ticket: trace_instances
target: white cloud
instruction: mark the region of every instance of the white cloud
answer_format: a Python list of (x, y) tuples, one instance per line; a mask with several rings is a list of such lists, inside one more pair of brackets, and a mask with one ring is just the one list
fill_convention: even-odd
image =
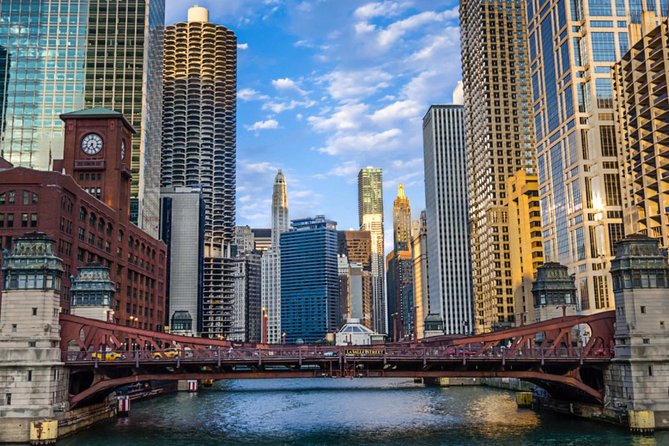
[(390, 84), (392, 77), (390, 74), (376, 68), (371, 69), (355, 71), (334, 71), (325, 76), (323, 79), (329, 83), (327, 89), (332, 98), (339, 100), (355, 98), (361, 98), (369, 96), (380, 90), (387, 88)]
[(453, 104), (457, 104), (460, 105), (464, 104), (464, 96), (463, 85), (462, 81), (458, 81), (457, 85), (453, 92)]
[[(240, 168), (246, 172), (255, 173), (263, 173), (276, 172), (280, 168), (275, 165), (268, 162), (253, 162), (242, 160), (239, 163)], [(240, 189), (238, 187), (238, 192)]]
[(400, 100), (402, 101), (397, 101), (385, 107), (374, 112), (370, 118), (375, 123), (383, 125), (387, 125), (398, 120), (405, 120), (413, 118), (420, 117), (421, 112), (423, 111), (421, 105), (412, 100)]
[(238, 91), (237, 94), (238, 99), (243, 101), (260, 100), (264, 100), (268, 99), (268, 96), (260, 94), (259, 92), (253, 89), (249, 88), (245, 88)]
[(414, 168), (420, 166), (422, 167), (423, 163), (423, 158), (412, 158), (414, 159), (402, 160), (403, 159), (394, 160), (392, 163), (392, 167), (395, 169), (403, 169)]
[(276, 102), (270, 101), (263, 104), (262, 109), (265, 110), (270, 110), (275, 113), (280, 113), (287, 110), (292, 110), (298, 107), (310, 108), (317, 104), (312, 100), (299, 101), (291, 100), (287, 102)]
[(307, 93), (298, 86), (296, 82), (289, 78), (282, 78), (278, 79), (272, 80), (272, 85), (278, 90), (290, 90), (295, 91), (303, 95)]
[(374, 151), (379, 152), (391, 150), (398, 147), (398, 138), (402, 135), (402, 131), (396, 127), (388, 130), (377, 132), (365, 132), (340, 134), (336, 134), (328, 139), (325, 147), (319, 149), (320, 152), (332, 155), (341, 155), (347, 153), (359, 153), (362, 151)]
[(363, 34), (372, 32), (376, 29), (376, 25), (370, 24), (366, 22), (358, 22), (354, 27), (355, 30), (357, 34)]
[(378, 2), (368, 3), (356, 9), (354, 15), (357, 19), (367, 20), (378, 17), (389, 17), (394, 16), (402, 12), (406, 7), (410, 6), (411, 2), (404, 2), (384, 1), (382, 2)]
[(279, 125), (278, 121), (274, 119), (267, 119), (269, 120), (259, 121), (255, 122), (252, 126), (246, 126), (247, 130), (251, 131), (255, 131), (273, 129), (277, 129)]
[(335, 112), (328, 117), (318, 116), (311, 116), (306, 119), (316, 131), (329, 131), (334, 130), (338, 131), (355, 129), (359, 127), (364, 116), (368, 108), (367, 104), (359, 103), (347, 103), (337, 107)]
[(247, 50), (249, 47), (248, 43), (241, 43), (237, 45), (237, 49), (242, 50)]
[(379, 33), (377, 40), (380, 46), (384, 47), (388, 47), (404, 36), (408, 32), (412, 30), (423, 26), (433, 22), (440, 22), (449, 19), (454, 19), (458, 17), (458, 8), (457, 6), (452, 9), (444, 11), (440, 13), (433, 11), (425, 11), (393, 23)]

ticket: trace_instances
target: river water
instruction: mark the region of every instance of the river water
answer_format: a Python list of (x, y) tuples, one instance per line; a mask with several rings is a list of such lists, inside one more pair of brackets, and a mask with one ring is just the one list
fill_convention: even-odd
[(636, 436), (616, 427), (573, 419), (569, 417), (516, 408), (514, 393), (483, 387), (428, 388), (404, 379), (324, 379), (259, 380), (236, 380), (216, 383), (212, 388), (200, 390), (197, 394), (179, 393), (133, 403), (130, 418), (112, 420), (59, 442), (59, 446), (87, 445), (154, 446), (265, 445), (551, 445), (559, 446), (584, 445), (593, 446), (610, 445), (660, 446), (669, 444), (669, 432), (657, 433), (653, 436)]

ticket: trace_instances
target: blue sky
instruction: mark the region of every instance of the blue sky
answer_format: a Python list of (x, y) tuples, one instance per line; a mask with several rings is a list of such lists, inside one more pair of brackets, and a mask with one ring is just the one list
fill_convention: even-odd
[[(287, 176), (290, 219), (322, 214), (338, 222), (340, 229), (357, 228), (357, 173), (359, 168), (370, 165), (384, 169), (384, 200), (387, 236), (392, 234), (392, 205), (399, 181), (404, 184), (416, 219), (424, 206), (424, 193), (422, 143), (422, 119), (430, 104), (458, 101), (461, 94), (457, 84), (461, 77), (457, 2), (432, 0), (392, 1), (311, 0), (166, 0), (168, 24), (186, 20), (187, 9), (195, 3), (210, 9), (210, 21), (223, 25), (234, 31), (238, 37), (237, 224), (268, 228), (270, 220), (272, 184), (276, 169), (281, 168)], [(393, 242), (386, 236), (386, 247)]]

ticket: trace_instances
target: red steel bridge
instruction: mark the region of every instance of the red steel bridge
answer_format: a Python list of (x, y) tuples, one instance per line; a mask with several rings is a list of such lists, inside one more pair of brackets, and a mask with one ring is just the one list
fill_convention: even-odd
[[(604, 390), (603, 372), (612, 359), (615, 312), (611, 311), (588, 316), (568, 316), (497, 332), (467, 337), (440, 336), (423, 339), (415, 343), (390, 343), (366, 346), (329, 346), (241, 344), (225, 341), (181, 336), (137, 329), (69, 315), (60, 315), (62, 358), (70, 372), (70, 406), (75, 407), (100, 400), (116, 388), (131, 383), (155, 380), (342, 377), (470, 377), (474, 378), (505, 377), (517, 378), (538, 384), (558, 399), (602, 403)], [(574, 337), (576, 332), (588, 334), (586, 343)]]

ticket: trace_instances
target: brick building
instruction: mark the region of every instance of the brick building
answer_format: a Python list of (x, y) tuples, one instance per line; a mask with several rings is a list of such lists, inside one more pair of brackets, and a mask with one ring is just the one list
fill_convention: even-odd
[(70, 276), (76, 275), (76, 267), (91, 263), (98, 263), (108, 266), (116, 289), (113, 320), (119, 324), (136, 326), (140, 328), (162, 331), (166, 321), (166, 246), (130, 223), (130, 168), (133, 128), (121, 113), (99, 108), (61, 115), (65, 125), (64, 160), (54, 160), (54, 172), (15, 167), (0, 158), (0, 245), (5, 249), (11, 249), (13, 238), (35, 231), (43, 232), (56, 241), (57, 255), (62, 258), (65, 270), (61, 305), (64, 312), (69, 312), (70, 300)]

